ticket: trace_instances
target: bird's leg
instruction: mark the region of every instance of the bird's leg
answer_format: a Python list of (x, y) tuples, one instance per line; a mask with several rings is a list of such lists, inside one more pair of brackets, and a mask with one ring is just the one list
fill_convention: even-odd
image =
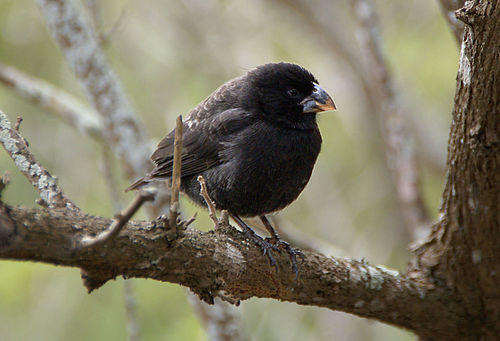
[(298, 268), (296, 258), (297, 254), (302, 259), (304, 259), (304, 254), (300, 250), (292, 248), (289, 243), (285, 241), (280, 238), (277, 232), (273, 227), (265, 215), (261, 215), (260, 218), (266, 229), (267, 229), (271, 236), (269, 239), (270, 242), (276, 246), (284, 248), (287, 252), (289, 254), (292, 265), (292, 270), (295, 274), (296, 278), (298, 277)]
[(267, 256), (271, 265), (271, 266), (275, 267), (276, 271), (278, 271), (278, 267), (271, 250), (280, 251), (274, 244), (269, 242), (265, 239), (260, 236), (252, 229), (240, 218), (236, 215), (230, 214), (233, 219), (242, 229), (245, 236), (250, 239), (262, 249), (264, 255), (268, 255)]

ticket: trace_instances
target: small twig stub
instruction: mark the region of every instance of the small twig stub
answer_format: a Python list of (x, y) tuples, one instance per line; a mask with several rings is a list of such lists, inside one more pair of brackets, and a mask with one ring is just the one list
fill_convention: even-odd
[(204, 199), (207, 205), (208, 210), (209, 212), (209, 216), (214, 223), (215, 226), (217, 226), (219, 222), (216, 213), (216, 209), (215, 204), (210, 197), (207, 188), (206, 183), (204, 178), (200, 175), (197, 179), (200, 184), (200, 194)]
[(95, 247), (103, 244), (118, 234), (125, 225), (146, 201), (153, 201), (156, 195), (156, 190), (151, 188), (147, 188), (140, 191), (132, 203), (123, 211), (115, 215), (115, 219), (109, 228), (99, 234), (95, 237), (84, 237), (79, 243), (78, 247)]
[(171, 200), (169, 220), (169, 224), (170, 228), (176, 228), (177, 224), (177, 218), (179, 214), (179, 196), (181, 181), (181, 160), (182, 148), (183, 126), (182, 117), (181, 115), (177, 117), (176, 124), (174, 139), (174, 151), (173, 166), (172, 179), (171, 196)]

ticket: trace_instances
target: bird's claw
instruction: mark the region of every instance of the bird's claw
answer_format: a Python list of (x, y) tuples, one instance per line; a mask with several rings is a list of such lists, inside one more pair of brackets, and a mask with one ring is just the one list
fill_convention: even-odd
[(248, 231), (245, 231), (245, 236), (250, 239), (256, 244), (260, 247), (264, 255), (269, 259), (270, 265), (274, 267), (276, 271), (277, 273), (278, 271), (278, 265), (274, 257), (272, 252), (273, 250), (279, 252), (280, 252), (280, 249), (274, 244), (263, 238), (255, 233), (250, 232), (250, 230), (246, 230)]
[(265, 239), (268, 243), (269, 243), (275, 246), (279, 251), (280, 253), (283, 248), (289, 255), (292, 266), (292, 270), (295, 275), (295, 279), (297, 280), (298, 279), (298, 275), (297, 256), (299, 256), (303, 262), (305, 258), (305, 257), (303, 253), (298, 249), (293, 248), (289, 243), (283, 240), (278, 237), (269, 237)]

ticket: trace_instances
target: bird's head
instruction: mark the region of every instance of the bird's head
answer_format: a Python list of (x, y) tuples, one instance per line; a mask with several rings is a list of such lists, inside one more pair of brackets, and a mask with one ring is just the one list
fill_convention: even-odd
[(295, 126), (300, 126), (302, 122), (314, 121), (316, 113), (336, 109), (334, 102), (326, 91), (320, 87), (316, 78), (306, 69), (296, 64), (280, 62), (282, 63), (270, 63), (259, 66), (248, 73), (246, 77), (255, 91), (252, 91), (254, 98), (251, 99), (253, 103), (258, 103), (263, 114), (267, 119), (274, 120)]

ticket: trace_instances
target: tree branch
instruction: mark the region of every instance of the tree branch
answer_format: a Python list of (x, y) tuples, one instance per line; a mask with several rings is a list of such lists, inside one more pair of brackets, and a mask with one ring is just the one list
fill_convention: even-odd
[(64, 54), (68, 63), (85, 91), (91, 103), (102, 118), (106, 137), (113, 151), (125, 162), (127, 171), (132, 178), (142, 176), (150, 166), (150, 162), (147, 157), (150, 153), (150, 148), (143, 129), (126, 97), (119, 81), (109, 66), (105, 56), (101, 50), (95, 33), (86, 21), (84, 16), (77, 7), (73, 0), (36, 0), (47, 22), (50, 32)]
[(77, 129), (81, 132), (100, 139), (103, 137), (101, 118), (75, 98), (64, 91), (55, 87), (46, 81), (28, 75), (12, 67), (7, 66), (0, 63), (0, 82), (9, 87), (19, 95), (38, 105), (43, 109), (60, 117), (64, 122)]
[(380, 47), (378, 24), (378, 19), (371, 2), (367, 0), (353, 0), (354, 12), (358, 19), (360, 27), (360, 40), (368, 58), (368, 65), (367, 69), (371, 71), (371, 78), (372, 88), (378, 93), (379, 121), (382, 127), (387, 161), (388, 166), (392, 173), (398, 197), (414, 240), (420, 240), (427, 236), (430, 230), (430, 220), (418, 186), (418, 177), (413, 144), (410, 137), (409, 131), (405, 124), (405, 120), (399, 107), (392, 83), (392, 79)]
[(57, 184), (56, 180), (35, 158), (28, 148), (25, 140), (16, 130), (12, 128), (11, 124), (6, 115), (0, 111), (0, 142), (14, 162), (16, 166), (25, 176), (40, 194), (41, 198), (45, 204), (52, 208), (59, 207), (65, 207), (73, 209), (77, 209), (77, 207), (71, 200), (67, 198)]
[[(408, 328), (424, 335), (445, 335), (450, 328), (454, 328), (461, 323), (460, 306), (456, 306), (450, 294), (436, 289), (428, 290), (395, 271), (353, 260), (340, 258), (329, 258), (315, 252), (304, 252), (305, 257), (299, 269), (300, 273), (298, 281), (289, 270), (288, 254), (276, 254), (280, 270), (277, 274), (269, 265), (259, 248), (249, 244), (241, 233), (229, 226), (221, 226), (217, 231), (203, 232), (187, 227), (182, 237), (169, 243), (166, 238), (162, 222), (146, 222), (130, 221), (116, 238), (111, 238), (103, 248), (89, 248), (76, 253), (73, 247), (74, 241), (85, 235), (100, 233), (110, 225), (111, 220), (64, 209), (30, 209), (1, 205), (0, 210), (0, 231), (13, 231), (0, 248), (0, 258), (40, 261), (57, 265), (80, 267), (93, 278), (93, 282), (85, 284), (90, 292), (116, 276), (148, 278), (180, 284), (188, 287), (206, 301), (212, 302), (214, 293), (223, 292), (225, 296), (243, 300), (252, 297), (265, 297), (343, 311)], [(436, 319), (441, 319), (445, 323), (435, 324)]]

